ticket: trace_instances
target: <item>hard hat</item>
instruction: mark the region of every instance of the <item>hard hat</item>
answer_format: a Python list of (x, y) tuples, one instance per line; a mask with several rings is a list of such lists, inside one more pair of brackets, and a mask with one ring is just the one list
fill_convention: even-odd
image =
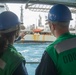
[(5, 33), (13, 31), (18, 29), (18, 28), (20, 24), (20, 22), (17, 15), (14, 13), (10, 11), (5, 11), (1, 13), (0, 16), (0, 32), (4, 32)]
[(53, 6), (49, 11), (48, 16), (48, 20), (51, 21), (68, 21), (72, 20), (71, 12), (68, 7), (62, 4), (57, 4)]

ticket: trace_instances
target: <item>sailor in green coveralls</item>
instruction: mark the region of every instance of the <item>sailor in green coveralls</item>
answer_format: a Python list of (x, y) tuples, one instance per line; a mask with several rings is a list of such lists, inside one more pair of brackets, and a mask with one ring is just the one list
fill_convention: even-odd
[(1, 13), (0, 16), (0, 75), (28, 75), (25, 65), (25, 60), (23, 56), (18, 52), (17, 51), (13, 45), (15, 39), (18, 37), (20, 29), (20, 22), (17, 16), (17, 15), (10, 11), (5, 11)]
[(35, 75), (76, 75), (76, 35), (74, 35), (70, 34), (69, 30), (69, 26), (70, 20), (72, 20), (71, 12), (70, 11), (68, 7), (62, 4), (58, 4), (54, 5), (49, 11), (48, 16), (48, 21), (50, 29), (53, 34), (57, 39), (51, 44), (47, 47), (42, 57), (41, 61), (38, 66), (36, 70), (36, 71)]

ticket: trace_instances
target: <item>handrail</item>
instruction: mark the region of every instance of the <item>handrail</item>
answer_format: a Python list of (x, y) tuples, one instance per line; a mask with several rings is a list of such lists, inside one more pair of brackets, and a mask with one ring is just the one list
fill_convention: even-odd
[(39, 62), (26, 62), (26, 64), (39, 64)]

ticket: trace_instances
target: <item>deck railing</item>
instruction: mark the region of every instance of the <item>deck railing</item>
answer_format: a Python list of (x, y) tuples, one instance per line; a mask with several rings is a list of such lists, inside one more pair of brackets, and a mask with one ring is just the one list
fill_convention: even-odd
[(26, 64), (39, 64), (39, 62), (26, 62)]

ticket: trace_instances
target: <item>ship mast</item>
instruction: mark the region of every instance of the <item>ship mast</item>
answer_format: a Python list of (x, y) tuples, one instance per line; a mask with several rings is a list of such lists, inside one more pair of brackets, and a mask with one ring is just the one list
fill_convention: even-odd
[(20, 8), (21, 11), (20, 16), (21, 26), (21, 30), (24, 30), (25, 28), (23, 21), (23, 6), (21, 4), (21, 10)]

